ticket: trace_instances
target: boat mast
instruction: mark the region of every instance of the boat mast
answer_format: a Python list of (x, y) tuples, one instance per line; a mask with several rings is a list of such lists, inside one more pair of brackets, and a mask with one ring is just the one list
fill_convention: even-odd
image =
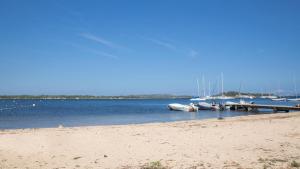
[(241, 97), (241, 90), (242, 82), (240, 82), (239, 91), (239, 97)]
[(221, 74), (221, 86), (222, 88), (221, 89), (222, 97), (224, 97), (224, 93), (223, 82), (223, 71)]
[(210, 85), (210, 79), (208, 82), (208, 96), (211, 96)]
[(204, 75), (202, 75), (202, 79), (203, 91), (203, 96), (204, 98), (206, 96), (205, 89), (206, 91), (205, 86), (205, 79)]
[(200, 97), (200, 92), (199, 81), (197, 77), (197, 82), (198, 94), (199, 99)]
[(221, 79), (217, 78), (217, 84), (216, 82), (217, 90), (217, 94), (216, 92), (217, 96), (220, 92), (220, 80)]
[(297, 100), (298, 98), (297, 89), (295, 75), (293, 78), (294, 86), (294, 90), (296, 97)]
[(280, 81), (278, 81), (278, 87), (277, 94), (279, 97), (280, 99), (282, 94), (281, 92), (281, 88)]

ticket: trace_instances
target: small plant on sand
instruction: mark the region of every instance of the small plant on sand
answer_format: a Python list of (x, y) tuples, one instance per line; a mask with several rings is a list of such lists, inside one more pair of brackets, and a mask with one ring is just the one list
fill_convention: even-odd
[(163, 165), (159, 162), (161, 161), (153, 161), (155, 162), (151, 162), (145, 166), (144, 166), (140, 169), (168, 169), (166, 167), (162, 166)]
[(263, 169), (268, 169), (270, 167), (268, 165), (264, 164), (263, 167)]
[(299, 168), (300, 167), (300, 163), (296, 162), (297, 161), (292, 161), (291, 166), (294, 167)]

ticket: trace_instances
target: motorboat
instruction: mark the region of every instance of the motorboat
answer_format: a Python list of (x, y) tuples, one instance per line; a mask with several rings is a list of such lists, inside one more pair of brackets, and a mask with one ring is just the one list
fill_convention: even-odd
[(191, 103), (190, 105), (186, 105), (177, 103), (171, 103), (173, 104), (169, 104), (168, 107), (170, 110), (179, 111), (191, 112), (198, 111), (198, 107)]
[(235, 102), (229, 101), (225, 102), (225, 105), (240, 105), (247, 104), (245, 105), (250, 104), (254, 104), (254, 102), (253, 101), (249, 102), (246, 101), (241, 99), (239, 102)]
[(221, 108), (222, 107), (218, 104), (212, 103), (203, 102), (199, 102), (197, 105), (200, 111), (201, 110), (220, 110)]

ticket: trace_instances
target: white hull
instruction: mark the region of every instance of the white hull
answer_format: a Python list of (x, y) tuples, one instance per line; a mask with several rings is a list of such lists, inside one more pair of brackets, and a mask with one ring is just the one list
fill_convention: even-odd
[(291, 99), (286, 99), (289, 101), (299, 101), (300, 103), (300, 98), (295, 98)]
[(237, 104), (237, 102), (228, 101), (224, 104), (229, 105), (236, 105), (241, 104), (239, 105), (246, 104), (244, 105), (253, 104), (255, 103), (251, 101), (252, 102), (247, 102), (243, 100), (240, 100)]
[(195, 102), (201, 101), (205, 101), (207, 99), (205, 98), (193, 98), (189, 100)]
[(218, 96), (220, 97), (215, 97), (215, 99), (223, 100), (236, 99), (234, 97), (224, 96)]
[(286, 101), (288, 99), (284, 98), (278, 98), (274, 99), (270, 99), (273, 101)]
[(259, 98), (266, 99), (277, 99), (279, 97), (275, 96), (262, 96)]
[(197, 106), (198, 106), (200, 110), (219, 110), (220, 109), (219, 105), (210, 103), (203, 102), (199, 102)]
[(170, 110), (178, 111), (182, 111), (191, 112), (198, 111), (198, 108), (196, 106), (192, 105), (186, 105), (175, 103), (173, 104), (169, 104), (168, 107)]
[(254, 99), (255, 97), (254, 96), (244, 95), (239, 95), (241, 96), (237, 96), (236, 98), (245, 99)]

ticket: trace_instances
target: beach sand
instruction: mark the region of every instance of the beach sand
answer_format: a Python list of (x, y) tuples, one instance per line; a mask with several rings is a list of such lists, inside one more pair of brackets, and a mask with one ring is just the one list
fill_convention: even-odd
[(263, 115), (254, 115), (248, 116), (227, 118), (223, 120), (215, 120), (217, 119), (176, 122), (143, 124), (133, 125), (99, 126), (86, 127), (60, 128), (27, 129), (9, 130), (0, 130), (0, 168), (86, 168), (141, 168), (142, 166), (153, 165), (148, 163), (156, 162), (167, 168), (287, 168), (292, 168), (291, 162), (295, 161), (300, 163), (300, 112)]

